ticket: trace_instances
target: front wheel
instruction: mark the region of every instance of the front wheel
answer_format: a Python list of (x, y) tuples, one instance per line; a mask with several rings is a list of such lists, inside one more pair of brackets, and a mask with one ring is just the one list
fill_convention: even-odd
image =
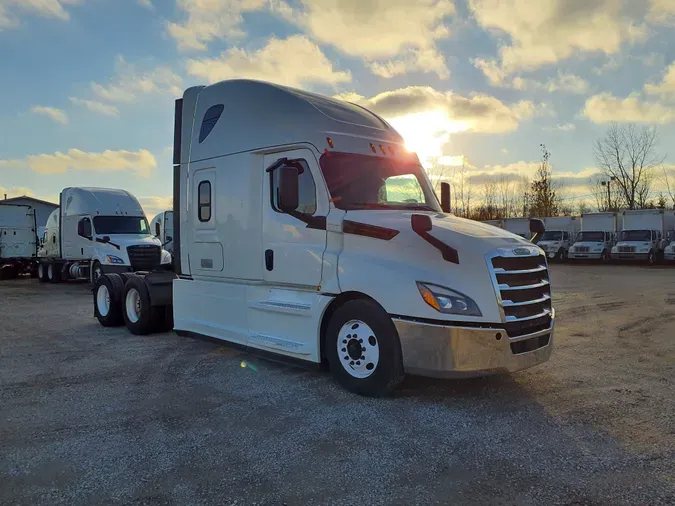
[(387, 394), (400, 384), (404, 376), (401, 347), (397, 331), (391, 319), (381, 307), (373, 302), (365, 300), (355, 300), (346, 303), (334, 312), (328, 324), (324, 345), (331, 372), (337, 381), (349, 391), (365, 396), (379, 396)]
[(37, 269), (37, 276), (40, 282), (46, 282), (48, 281), (47, 274), (47, 266), (43, 263), (39, 263)]
[(91, 276), (91, 282), (95, 284), (99, 278), (103, 275), (102, 267), (99, 261), (94, 261), (92, 265)]

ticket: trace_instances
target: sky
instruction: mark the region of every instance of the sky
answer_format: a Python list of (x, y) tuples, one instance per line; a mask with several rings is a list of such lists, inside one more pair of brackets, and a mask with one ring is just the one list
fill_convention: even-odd
[(597, 173), (592, 143), (603, 136), (611, 122), (658, 126), (660, 152), (671, 166), (675, 161), (675, 0), (389, 0), (0, 0), (0, 194), (11, 196), (26, 194), (57, 202), (60, 190), (67, 186), (124, 187), (138, 197), (150, 218), (171, 204), (173, 102), (189, 86), (245, 77), (272, 81), (360, 103), (387, 118), (427, 165), (453, 166), (465, 161), (475, 185), (500, 175), (533, 175), (541, 156), (540, 143), (550, 150), (554, 176), (565, 184), (565, 195), (572, 201), (590, 195), (589, 178)]

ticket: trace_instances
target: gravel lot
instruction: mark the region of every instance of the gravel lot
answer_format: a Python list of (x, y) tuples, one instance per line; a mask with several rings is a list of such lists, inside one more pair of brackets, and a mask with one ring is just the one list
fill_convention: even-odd
[(251, 357), (210, 342), (177, 337), (173, 332), (138, 338), (121, 329), (103, 329), (93, 317), (91, 295), (87, 284), (41, 285), (29, 278), (0, 283), (0, 504), (235, 504), (239, 505), (472, 504), (564, 505), (675, 504), (675, 268), (645, 268), (637, 266), (555, 265), (551, 267), (558, 322), (554, 355), (548, 364), (513, 375), (460, 381), (443, 381), (408, 378), (395, 398), (365, 399), (342, 391), (326, 373), (305, 371)]

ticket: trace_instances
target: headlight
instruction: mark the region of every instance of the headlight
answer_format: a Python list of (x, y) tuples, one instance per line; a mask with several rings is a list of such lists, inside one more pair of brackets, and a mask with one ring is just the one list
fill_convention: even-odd
[(461, 293), (451, 289), (436, 285), (417, 282), (418, 289), (422, 297), (426, 303), (441, 313), (471, 316), (483, 316), (477, 305), (472, 299)]
[(161, 264), (168, 264), (172, 263), (171, 254), (166, 250), (162, 250), (161, 259)]
[(116, 256), (111, 255), (107, 255), (106, 257), (106, 261), (109, 263), (114, 264), (124, 264), (124, 260)]

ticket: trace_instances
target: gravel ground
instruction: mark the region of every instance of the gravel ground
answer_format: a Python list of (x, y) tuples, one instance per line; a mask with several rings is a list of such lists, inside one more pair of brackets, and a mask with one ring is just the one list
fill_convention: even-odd
[(657, 505), (675, 503), (675, 270), (633, 266), (553, 265), (552, 276), (558, 320), (555, 352), (550, 362), (515, 375), (449, 382), (409, 377), (394, 398), (366, 399), (342, 391), (326, 373), (305, 371), (251, 357), (210, 342), (177, 337), (173, 332), (138, 338), (121, 329), (106, 329), (96, 323), (87, 284), (41, 285), (27, 278), (0, 284), (0, 504), (123, 504), (332, 505), (379, 504)]

